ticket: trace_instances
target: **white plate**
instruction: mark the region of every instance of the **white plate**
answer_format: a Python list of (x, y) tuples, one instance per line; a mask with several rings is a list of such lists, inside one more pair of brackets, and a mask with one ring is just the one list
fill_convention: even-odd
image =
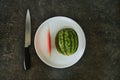
[[(37, 54), (42, 61), (46, 64), (52, 67), (57, 68), (65, 68), (71, 66), (77, 62), (82, 56), (84, 52), (86, 44), (85, 36), (83, 31), (81, 27), (73, 20), (69, 18), (60, 16), (56, 17), (54, 17), (47, 20), (40, 25), (35, 35), (34, 43), (36, 52), (37, 52)], [(78, 36), (79, 43), (77, 51), (72, 55), (68, 56), (65, 56), (59, 53), (56, 48), (55, 44), (55, 40), (56, 34), (57, 34), (59, 30), (63, 29), (64, 28), (71, 28), (75, 30)], [(51, 42), (51, 55), (48, 55), (47, 44), (47, 37), (48, 27), (50, 28)]]

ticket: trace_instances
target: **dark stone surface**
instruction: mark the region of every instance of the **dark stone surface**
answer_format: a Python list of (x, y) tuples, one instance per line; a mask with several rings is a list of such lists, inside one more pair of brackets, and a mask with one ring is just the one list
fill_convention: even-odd
[[(120, 26), (120, 0), (0, 0), (0, 80), (120, 80)], [(35, 33), (40, 24), (47, 19), (54, 16), (60, 16), (58, 15), (70, 17), (79, 23), (85, 32), (87, 43), (86, 49), (84, 55), (80, 61), (73, 66), (65, 69), (57, 69), (49, 67), (42, 62), (38, 57), (36, 54), (34, 47), (34, 43), (33, 42)], [(32, 66), (30, 70), (26, 71), (24, 71), (23, 67), (24, 45), (24, 31), (25, 17), (27, 8), (29, 8), (31, 13), (32, 23), (32, 46), (30, 47), (31, 63)]]

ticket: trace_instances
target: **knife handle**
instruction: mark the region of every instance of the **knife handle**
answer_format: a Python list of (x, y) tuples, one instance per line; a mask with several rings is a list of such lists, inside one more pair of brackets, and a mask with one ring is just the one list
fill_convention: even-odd
[(29, 47), (25, 47), (25, 52), (24, 65), (24, 69), (27, 70), (30, 68), (30, 58)]

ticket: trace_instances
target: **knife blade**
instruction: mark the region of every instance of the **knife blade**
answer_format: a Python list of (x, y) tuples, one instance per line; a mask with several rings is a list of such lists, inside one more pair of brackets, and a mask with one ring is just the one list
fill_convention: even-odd
[(24, 63), (24, 69), (27, 70), (29, 69), (31, 65), (30, 64), (30, 57), (29, 48), (31, 44), (31, 23), (30, 12), (28, 8), (27, 10), (26, 16), (25, 29), (25, 46), (24, 44), (25, 50)]

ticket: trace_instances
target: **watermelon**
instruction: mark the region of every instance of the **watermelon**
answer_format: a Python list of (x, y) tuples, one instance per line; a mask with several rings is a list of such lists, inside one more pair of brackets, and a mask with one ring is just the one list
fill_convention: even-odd
[(78, 37), (76, 32), (74, 32), (76, 31), (71, 28), (63, 28), (65, 29), (61, 29), (57, 34), (55, 39), (55, 43), (57, 51), (62, 54), (68, 56), (73, 54), (77, 51), (78, 45)]

